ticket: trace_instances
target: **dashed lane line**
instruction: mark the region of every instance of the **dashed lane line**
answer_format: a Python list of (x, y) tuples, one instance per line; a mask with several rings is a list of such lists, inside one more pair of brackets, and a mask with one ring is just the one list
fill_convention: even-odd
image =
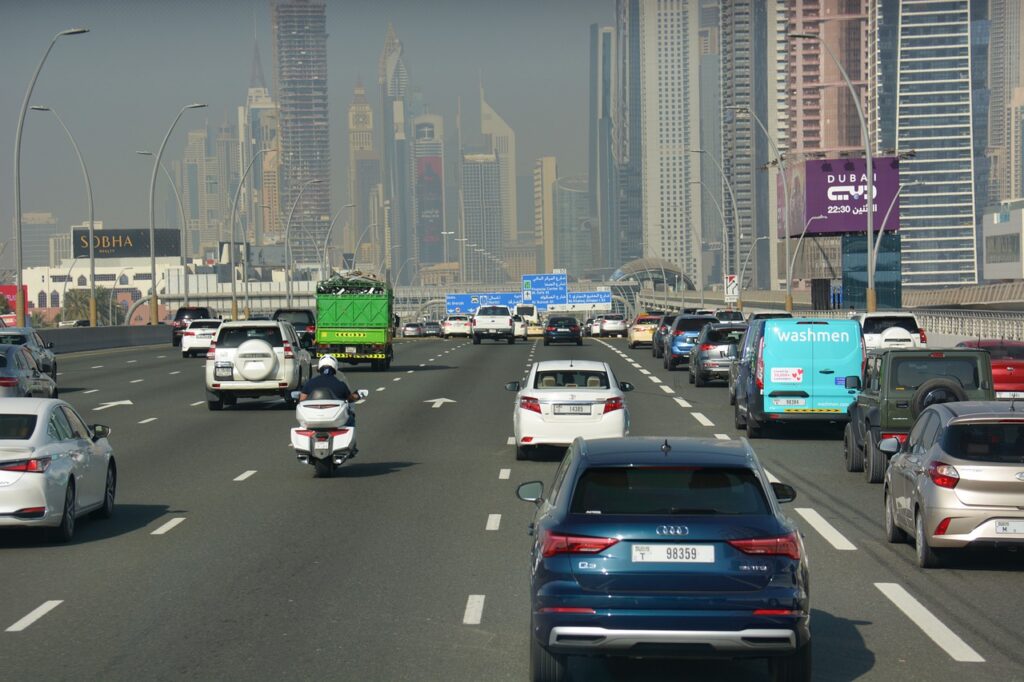
[(133, 384), (140, 383), (144, 381), (144, 379), (134, 379), (136, 380), (131, 380), (130, 383)]
[(397, 377), (393, 379), (393, 382), (396, 382), (401, 381), (401, 377)]
[(48, 600), (6, 629), (6, 632), (19, 632), (24, 630), (61, 604), (64, 600)]
[(180, 371), (176, 370), (177, 371), (173, 371), (169, 372), (169, 375), (177, 375), (181, 373)]
[(164, 535), (184, 521), (186, 517), (175, 517), (165, 523), (152, 532), (151, 535)]
[(660, 384), (662, 383), (661, 379), (655, 376), (652, 375), (647, 377), (655, 384)]
[(507, 440), (507, 445), (514, 445), (516, 444), (516, 440), (514, 436), (510, 436)]
[(844, 551), (853, 551), (857, 549), (853, 544), (815, 510), (810, 508), (795, 508), (795, 511), (801, 515), (817, 532), (837, 550)]
[(166, 358), (166, 355), (159, 355), (155, 357), (158, 359), (162, 359)]
[(486, 523), (485, 530), (490, 531), (496, 531), (500, 529), (501, 518), (501, 514), (489, 514)]
[(89, 394), (93, 393), (98, 392), (99, 389), (90, 389), (85, 391), (84, 390), (83, 394)]
[(651, 374), (652, 373), (648, 370), (640, 368), (642, 369), (639, 370), (641, 374), (643, 374), (647, 376), (650, 376)]
[(146, 424), (157, 420), (158, 418), (154, 417), (150, 417), (137, 422), (139, 424)]
[(670, 387), (665, 385), (661, 385), (660, 388), (665, 392), (669, 394), (670, 394), (674, 393), (674, 390)]
[(512, 469), (504, 468), (499, 470), (499, 477), (498, 475), (499, 480), (507, 480), (510, 478), (511, 470)]
[(205, 401), (197, 401), (192, 403), (189, 405), (193, 407), (203, 405)]
[(765, 469), (765, 473), (770, 483), (778, 483), (781, 481), (769, 471)]
[(485, 599), (485, 595), (469, 595), (466, 606), (463, 619), (463, 623), (469, 625), (479, 625), (482, 619), (482, 615)]
[(419, 367), (422, 368), (426, 366), (426, 364), (420, 364)]
[(379, 387), (375, 390), (378, 392), (381, 392), (385, 390), (385, 387)]
[(105, 367), (102, 365), (95, 365), (97, 366), (92, 366), (91, 369), (99, 369)]
[(684, 399), (678, 397), (674, 398), (675, 402), (681, 407), (685, 409), (688, 409), (692, 407), (690, 403)]
[(875, 583), (876, 587), (891, 601), (934, 642), (954, 660), (960, 662), (983, 662), (986, 660), (936, 617), (904, 588), (900, 585), (895, 583)]
[(238, 482), (244, 481), (254, 475), (258, 471), (254, 470), (247, 470), (232, 480)]
[(408, 374), (413, 374), (415, 370), (409, 370), (405, 373)]
[(730, 436), (726, 434), (717, 433), (713, 435), (715, 436), (714, 437), (719, 440), (731, 440)]
[(137, 360), (127, 360), (126, 363), (129, 364), (133, 364), (137, 362)]
[(713, 422), (700, 412), (692, 412), (691, 414), (701, 425), (709, 427), (714, 426)]

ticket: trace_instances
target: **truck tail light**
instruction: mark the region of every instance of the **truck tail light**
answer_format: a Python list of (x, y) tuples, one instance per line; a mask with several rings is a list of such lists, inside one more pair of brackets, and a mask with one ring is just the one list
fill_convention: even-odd
[(951, 489), (955, 488), (960, 479), (959, 474), (955, 467), (941, 462), (932, 462), (929, 467), (928, 472), (931, 479), (934, 484), (942, 488)]
[(603, 414), (607, 414), (611, 412), (624, 409), (623, 400), (621, 397), (613, 397), (615, 398), (610, 398), (605, 401)]
[(919, 332), (920, 342), (923, 344), (927, 344), (927, 337), (926, 332), (924, 328), (919, 328)]
[(541, 540), (542, 556), (549, 557), (559, 554), (594, 554), (599, 553), (620, 542), (617, 538), (605, 538), (582, 536), (566, 535), (542, 530)]
[(539, 401), (537, 398), (529, 397), (522, 397), (520, 400), (519, 407), (525, 410), (534, 412), (541, 415), (541, 409)]

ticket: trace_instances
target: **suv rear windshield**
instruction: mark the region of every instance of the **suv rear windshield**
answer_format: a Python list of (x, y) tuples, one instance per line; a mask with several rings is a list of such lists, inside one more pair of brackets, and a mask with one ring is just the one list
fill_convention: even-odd
[(510, 316), (508, 308), (503, 306), (490, 306), (488, 307), (482, 307), (475, 313), (479, 316)]
[(256, 339), (265, 341), (273, 347), (280, 347), (284, 344), (280, 331), (277, 327), (261, 326), (259, 327), (238, 327), (222, 328), (216, 343), (217, 348), (236, 348), (246, 341)]
[(548, 325), (557, 327), (574, 326), (578, 326), (578, 322), (575, 318), (567, 317), (553, 317), (548, 320)]
[(739, 321), (743, 320), (743, 314), (739, 311), (718, 311), (714, 313), (716, 318), (722, 321)]
[(454, 315), (453, 316), (449, 316), (446, 321), (454, 322), (455, 321), (468, 321), (468, 316)]
[(979, 462), (1004, 463), (1024, 463), (1024, 422), (1017, 423), (979, 423), (952, 425), (946, 430), (942, 446), (944, 451), (956, 458)]
[(920, 330), (913, 316), (886, 316), (882, 317), (868, 317), (863, 320), (863, 334), (881, 334), (886, 329), (894, 327), (899, 327), (911, 333), (918, 333)]
[(666, 315), (661, 319), (660, 325), (664, 325), (669, 326), (673, 324), (675, 320), (675, 316)]
[(916, 357), (894, 358), (892, 363), (891, 386), (896, 390), (914, 390), (930, 378), (949, 378), (959, 382), (962, 387), (967, 390), (978, 389), (980, 376), (977, 358), (971, 357), (945, 357)]
[(756, 515), (769, 513), (769, 508), (760, 483), (752, 470), (739, 468), (667, 467), (612, 467), (587, 469), (577, 482), (570, 508), (570, 513), (585, 514), (657, 515), (715, 514)]
[(199, 321), (194, 321), (189, 324), (189, 329), (214, 328), (218, 328), (222, 323), (218, 320), (203, 320)]
[(709, 329), (705, 341), (706, 343), (719, 344), (741, 344), (746, 328), (721, 328), (719, 329)]
[(209, 308), (201, 307), (190, 307), (186, 308), (180, 308), (177, 310), (174, 320), (180, 320), (186, 318), (192, 319), (203, 318), (210, 318), (214, 317)]
[(638, 318), (634, 323), (634, 325), (639, 326), (653, 326), (659, 323), (659, 318), (651, 317), (646, 317), (644, 318)]
[(990, 354), (991, 359), (996, 360), (1024, 360), (1024, 346), (985, 346), (982, 350), (987, 350)]
[(538, 371), (535, 381), (534, 388), (596, 388), (605, 389), (609, 388), (609, 381), (607, 373), (602, 371), (591, 371), (570, 369), (552, 370)]
[(0, 414), (0, 440), (26, 440), (30, 438), (35, 429), (37, 421), (36, 415), (16, 414)]
[(315, 315), (310, 311), (278, 311), (273, 317), (274, 320), (284, 321), (290, 323), (295, 327), (311, 325), (315, 325)]
[(602, 316), (602, 319), (606, 320), (615, 321), (620, 321), (624, 319), (624, 316), (620, 314), (610, 314)]
[(699, 318), (689, 318), (677, 320), (675, 324), (675, 329), (682, 331), (699, 331), (707, 324), (717, 322), (716, 318), (706, 317), (701, 317)]

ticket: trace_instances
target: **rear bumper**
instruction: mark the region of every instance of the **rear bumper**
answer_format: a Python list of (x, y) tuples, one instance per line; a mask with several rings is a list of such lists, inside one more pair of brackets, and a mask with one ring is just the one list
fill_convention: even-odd
[(500, 330), (496, 329), (478, 328), (471, 333), (475, 336), (482, 338), (514, 338), (514, 330), (510, 328)]
[(929, 535), (928, 544), (935, 548), (1002, 547), (1024, 547), (1024, 533), (997, 533), (997, 521), (1004, 521), (1024, 522), (1024, 513), (1010, 513), (1005, 509), (959, 506), (951, 508), (926, 508), (924, 522), (926, 529), (933, 531), (944, 518), (952, 518), (945, 535)]
[(544, 333), (544, 340), (550, 343), (567, 342), (575, 342), (582, 339), (582, 334), (560, 333)]
[(729, 655), (748, 653), (753, 655), (784, 654), (796, 649), (799, 637), (794, 629), (768, 628), (733, 630), (658, 630), (608, 629), (600, 627), (557, 626), (550, 629), (547, 639), (548, 646), (554, 650), (570, 651), (575, 654), (590, 652), (597, 654), (629, 653), (635, 649), (645, 647), (662, 649), (666, 655), (671, 655), (673, 645), (677, 646), (680, 654), (691, 653), (695, 654), (714, 653)]
[[(563, 445), (567, 447), (579, 436), (589, 439), (610, 438), (620, 438), (629, 434), (629, 418), (620, 410), (603, 416), (600, 421), (584, 422), (549, 423), (531, 415), (520, 420), (515, 436), (517, 445), (524, 447), (536, 445)], [(523, 439), (530, 438), (529, 442)]]

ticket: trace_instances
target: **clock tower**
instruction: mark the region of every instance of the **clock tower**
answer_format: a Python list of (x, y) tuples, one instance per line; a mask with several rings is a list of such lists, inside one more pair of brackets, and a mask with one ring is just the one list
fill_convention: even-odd
[(356, 253), (356, 263), (365, 263), (371, 260), (378, 262), (384, 255), (377, 255), (379, 242), (377, 229), (370, 228), (370, 216), (376, 214), (369, 205), (374, 189), (380, 182), (380, 160), (374, 149), (373, 112), (366, 96), (362, 80), (357, 80), (352, 101), (348, 109), (349, 166), (348, 171), (348, 202), (355, 205), (349, 212), (343, 229), (341, 245), (344, 253), (353, 253), (358, 245), (363, 254)]

